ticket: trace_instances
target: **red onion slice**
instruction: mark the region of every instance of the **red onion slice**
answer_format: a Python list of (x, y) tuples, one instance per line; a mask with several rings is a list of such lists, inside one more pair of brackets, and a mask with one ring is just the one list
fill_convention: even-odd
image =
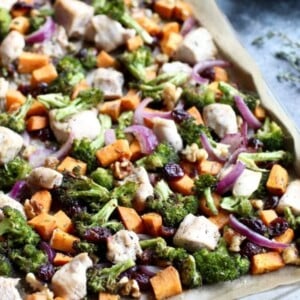
[(43, 241), (41, 241), (40, 244), (41, 251), (42, 249), (48, 257), (48, 261), (51, 263), (52, 263), (54, 259), (56, 254), (55, 250), (51, 248), (51, 247), (47, 242)]
[(242, 223), (236, 218), (231, 214), (229, 217), (229, 225), (235, 230), (239, 233), (245, 236), (251, 241), (256, 244), (263, 247), (274, 249), (282, 249), (288, 247), (288, 244), (282, 243), (277, 242), (269, 239), (257, 233)]
[(22, 191), (27, 184), (25, 180), (21, 180), (19, 181), (18, 181), (14, 184), (12, 188), (8, 194), (9, 196), (15, 200), (18, 200), (19, 197), (22, 192)]
[(143, 125), (144, 123), (144, 109), (154, 100), (150, 98), (145, 98), (138, 106), (135, 111), (133, 120), (134, 122), (134, 124), (138, 124)]
[(191, 31), (195, 28), (198, 23), (198, 22), (195, 18), (191, 17), (190, 17), (186, 19), (183, 24), (181, 28), (181, 32), (180, 32), (183, 37), (185, 36)]
[(145, 154), (151, 154), (158, 144), (158, 141), (156, 136), (152, 130), (142, 125), (133, 125), (128, 127), (123, 131), (127, 133), (132, 133), (138, 141), (141, 147), (141, 152)]
[(106, 145), (108, 145), (114, 143), (116, 141), (116, 137), (115, 130), (113, 129), (106, 129), (104, 134), (105, 144)]
[(47, 17), (45, 23), (36, 31), (25, 37), (26, 42), (30, 44), (39, 43), (44, 42), (42, 41), (48, 40), (52, 37), (54, 32), (56, 28), (56, 26), (52, 18), (51, 17)]
[(234, 98), (236, 106), (244, 120), (246, 121), (249, 126), (250, 127), (254, 129), (258, 129), (261, 127), (261, 123), (260, 122), (254, 115), (241, 97), (237, 95)]
[(227, 160), (215, 154), (214, 150), (209, 140), (206, 135), (207, 134), (202, 133), (200, 136), (200, 140), (203, 147), (206, 150), (208, 154), (210, 159), (218, 161), (222, 163), (223, 163)]
[(229, 148), (230, 153), (233, 153), (237, 149), (243, 146), (244, 144), (244, 138), (241, 133), (236, 133), (234, 134), (226, 134), (222, 140), (220, 141), (223, 145), (224, 144), (231, 146)]
[(201, 73), (206, 69), (209, 68), (217, 66), (222, 67), (228, 67), (229, 65), (229, 63), (225, 61), (221, 60), (205, 60), (207, 61), (202, 61), (196, 64), (193, 68), (192, 75), (192, 79), (196, 81), (197, 83), (201, 84), (205, 84), (209, 82), (209, 80), (199, 75)]
[(172, 112), (170, 111), (157, 111), (153, 112), (149, 111), (150, 112), (145, 111), (143, 114), (143, 118), (147, 118), (150, 119), (156, 117), (162, 118), (165, 119), (172, 119)]
[(224, 178), (219, 181), (216, 187), (216, 192), (221, 195), (230, 190), (238, 178), (242, 173), (245, 169), (245, 165), (243, 163), (239, 162), (237, 162), (237, 163), (234, 167)]

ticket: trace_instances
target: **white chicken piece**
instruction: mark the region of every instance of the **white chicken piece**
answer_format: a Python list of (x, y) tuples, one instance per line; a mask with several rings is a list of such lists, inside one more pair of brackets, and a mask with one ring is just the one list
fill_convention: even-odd
[(16, 278), (11, 278), (0, 276), (0, 285), (1, 295), (1, 299), (6, 300), (22, 300), (22, 299), (16, 287), (20, 279)]
[(12, 6), (19, 0), (1, 0), (0, 3), (0, 8), (3, 8), (9, 10), (13, 7)]
[(256, 191), (260, 183), (262, 177), (262, 173), (260, 172), (245, 169), (242, 173), (237, 179), (233, 186), (232, 192), (234, 196), (238, 196), (236, 197), (243, 196), (248, 197), (252, 195), (252, 193)]
[(17, 210), (21, 212), (22, 216), (23, 215), (25, 219), (26, 217), (23, 205), (19, 202), (10, 197), (2, 192), (0, 192), (0, 219), (2, 219), (2, 213), (1, 208), (8, 206)]
[(123, 92), (122, 93), (124, 82), (124, 77), (122, 73), (115, 70), (111, 68), (99, 68), (89, 74), (87, 80), (90, 85), (103, 91), (104, 95), (104, 98), (109, 100), (119, 98), (122, 96)]
[(2, 77), (0, 77), (0, 99), (2, 99), (6, 97), (7, 92), (9, 88), (9, 82)]
[(137, 256), (142, 255), (142, 250), (139, 243), (139, 239), (135, 232), (127, 230), (121, 230), (112, 236), (108, 238), (107, 243), (107, 259), (113, 263), (117, 263), (125, 261), (129, 259), (136, 260)]
[(49, 114), (49, 121), (50, 127), (54, 133), (55, 137), (59, 143), (64, 143), (68, 138), (71, 132), (73, 137), (79, 139), (84, 138), (88, 138), (92, 140), (96, 138), (99, 134), (101, 130), (101, 126), (99, 121), (97, 117), (98, 113), (96, 109), (88, 110), (83, 111), (75, 114), (71, 117), (65, 121), (57, 121), (55, 117), (56, 113), (56, 109), (52, 109)]
[(167, 142), (171, 144), (174, 148), (177, 151), (181, 151), (183, 148), (183, 143), (182, 139), (177, 130), (176, 123), (172, 120), (165, 119), (158, 117), (156, 117), (152, 119), (153, 125), (153, 130), (159, 141), (160, 142)]
[(159, 71), (160, 74), (165, 74), (165, 73), (169, 74), (184, 73), (188, 75), (191, 75), (192, 71), (192, 68), (187, 64), (182, 62), (176, 61), (172, 62), (164, 63), (161, 67)]
[(148, 174), (145, 168), (143, 167), (137, 167), (139, 168), (135, 168), (131, 174), (125, 178), (124, 183), (131, 181), (135, 182), (139, 185), (138, 186), (134, 199), (133, 204), (134, 202), (134, 208), (139, 212), (144, 210), (147, 198), (154, 195), (154, 190), (149, 178)]
[(1, 144), (0, 151), (0, 165), (3, 165), (15, 158), (22, 148), (23, 146), (23, 138), (17, 133), (6, 127), (0, 126), (0, 146)]
[(61, 185), (63, 179), (63, 175), (55, 170), (45, 167), (37, 167), (31, 171), (27, 178), (27, 181), (29, 185), (34, 187), (48, 189), (52, 189)]
[(280, 199), (277, 208), (278, 212), (282, 213), (286, 207), (290, 207), (293, 213), (298, 216), (300, 215), (300, 181), (299, 179), (290, 182), (285, 192)]
[(230, 105), (218, 103), (208, 105), (203, 108), (203, 117), (205, 125), (214, 130), (217, 135), (222, 138), (227, 134), (233, 134), (238, 132), (238, 127), (236, 114)]
[(181, 44), (175, 53), (173, 57), (177, 60), (188, 63), (192, 65), (196, 64), (198, 62), (214, 58), (217, 53), (217, 50), (213, 41), (211, 34), (203, 27), (199, 27), (189, 32), (184, 38)]
[(73, 258), (70, 262), (66, 264), (62, 267), (53, 275), (51, 283), (52, 283), (52, 290), (54, 291), (55, 295), (63, 298), (66, 300), (81, 300), (86, 296), (87, 292), (86, 284), (87, 280), (86, 273), (87, 269), (91, 267), (93, 264), (87, 253), (81, 253)]
[(119, 22), (112, 19), (105, 15), (97, 15), (92, 18), (89, 24), (86, 32), (86, 36), (87, 40), (95, 42), (97, 48), (104, 50), (108, 52), (112, 51), (116, 49), (120, 46), (126, 43), (126, 42), (130, 37), (134, 36), (135, 32), (130, 29), (125, 29)]
[(194, 251), (198, 250), (202, 248), (207, 248), (211, 250), (215, 249), (220, 238), (220, 234), (217, 226), (205, 217), (203, 216), (195, 216), (192, 214), (188, 214), (183, 220), (180, 224), (178, 229), (173, 239), (174, 244), (177, 246), (182, 247), (190, 251)]
[(69, 37), (82, 37), (85, 32), (86, 26), (93, 16), (94, 12), (94, 8), (91, 6), (81, 1), (75, 0), (58, 0), (55, 2), (54, 9), (55, 19), (58, 24), (64, 27)]
[(1, 63), (3, 66), (7, 66), (20, 56), (25, 46), (25, 40), (23, 35), (17, 31), (11, 31), (5, 38), (2, 42), (1, 46), (0, 47), (0, 57)]

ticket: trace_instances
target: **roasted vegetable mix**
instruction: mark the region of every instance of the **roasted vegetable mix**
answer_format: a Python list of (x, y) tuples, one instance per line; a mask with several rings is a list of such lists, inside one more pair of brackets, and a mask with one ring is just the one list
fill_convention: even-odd
[(7, 286), (4, 294), (20, 296), (25, 291), (28, 299), (115, 299), (119, 296), (138, 298), (144, 293), (162, 299), (179, 294), (185, 290), (236, 279), (247, 274), (255, 275), (278, 270), (288, 264), (300, 265), (298, 236), (300, 220), (299, 192), (300, 182), (289, 175), (294, 157), (285, 147), (288, 137), (278, 121), (273, 120), (260, 102), (259, 97), (245, 90), (228, 76), (229, 62), (219, 59), (216, 47), (209, 32), (194, 20), (191, 7), (183, 1), (103, 1), (56, 0), (52, 1), (19, 1), (11, 5), (0, 4), (0, 100), (1, 104), (0, 121), (0, 190), (0, 286)]

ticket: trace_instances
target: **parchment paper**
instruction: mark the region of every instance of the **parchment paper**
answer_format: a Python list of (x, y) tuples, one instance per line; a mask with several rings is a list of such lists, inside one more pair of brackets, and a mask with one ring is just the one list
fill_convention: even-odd
[[(295, 161), (294, 165), (297, 176), (300, 176), (300, 134), (295, 125), (291, 119), (271, 94), (258, 68), (246, 51), (241, 45), (228, 21), (218, 8), (214, 0), (188, 0), (195, 8), (194, 13), (202, 25), (207, 28), (212, 35), (222, 57), (226, 59), (232, 63), (234, 76), (242, 87), (249, 90), (257, 91), (261, 99), (264, 106), (269, 112), (283, 127), (289, 137), (288, 147), (295, 152)], [(256, 276), (245, 276), (235, 281), (202, 287), (198, 289), (188, 291), (178, 296), (172, 298), (173, 300), (186, 299), (213, 300), (223, 299), (230, 300), (272, 289), (281, 285), (285, 285), (300, 282), (300, 267), (286, 267), (278, 271)]]

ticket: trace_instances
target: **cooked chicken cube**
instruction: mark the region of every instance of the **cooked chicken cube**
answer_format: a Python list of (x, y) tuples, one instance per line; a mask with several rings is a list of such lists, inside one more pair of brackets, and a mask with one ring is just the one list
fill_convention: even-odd
[(205, 125), (214, 130), (217, 135), (222, 138), (227, 134), (233, 134), (238, 132), (237, 118), (235, 113), (231, 106), (226, 104), (215, 103), (205, 106), (203, 110), (203, 117)]
[(11, 278), (0, 276), (0, 285), (1, 295), (1, 299), (6, 300), (22, 300), (22, 299), (16, 287), (20, 279), (16, 278)]
[(295, 180), (289, 183), (286, 191), (280, 199), (277, 209), (279, 212), (283, 212), (284, 208), (286, 207), (290, 207), (293, 213), (298, 216), (300, 215), (300, 196), (299, 198), (300, 192), (300, 180)]
[(88, 23), (93, 16), (94, 12), (94, 8), (91, 6), (81, 1), (75, 0), (58, 0), (55, 2), (54, 9), (56, 22), (64, 27), (69, 37), (82, 37), (84, 34)]
[(252, 195), (252, 193), (256, 191), (260, 183), (261, 178), (263, 173), (245, 169), (242, 173), (237, 179), (233, 187), (232, 192), (234, 196), (243, 196), (248, 197)]
[(203, 216), (195, 216), (189, 213), (180, 224), (178, 229), (173, 239), (174, 244), (177, 246), (182, 247), (190, 251), (194, 251), (198, 250), (202, 248), (207, 248), (211, 250), (215, 249), (220, 238), (220, 234), (217, 226), (205, 217)]
[(167, 74), (184, 73), (191, 75), (192, 71), (192, 69), (188, 64), (181, 62), (177, 61), (173, 61), (175, 62), (164, 63), (161, 67), (159, 71), (160, 74), (167, 73)]
[(183, 143), (182, 139), (177, 130), (176, 123), (172, 120), (164, 119), (162, 118), (156, 117), (152, 119), (153, 123), (153, 130), (157, 137), (160, 143), (161, 142), (165, 142), (169, 143), (174, 147), (176, 151), (179, 151), (183, 149)]
[(20, 56), (25, 46), (25, 40), (23, 35), (17, 31), (11, 31), (5, 38), (2, 42), (1, 46), (0, 47), (0, 59), (1, 63), (3, 66), (7, 66)]
[(0, 151), (0, 165), (6, 164), (7, 163), (16, 157), (18, 153), (19, 153), (23, 146), (23, 139), (20, 135), (8, 128), (0, 126), (0, 146), (1, 144)]
[(137, 256), (141, 255), (142, 250), (139, 244), (139, 239), (135, 232), (127, 230), (120, 230), (115, 234), (108, 239), (107, 244), (107, 259), (113, 263), (117, 263), (122, 262), (129, 259), (136, 260)]
[(188, 63), (192, 65), (196, 64), (196, 63), (204, 60), (213, 59), (218, 51), (215, 46), (210, 33), (203, 27), (198, 28), (193, 30), (186, 35), (183, 40), (181, 44), (175, 53), (174, 58), (180, 61)]
[(86, 284), (87, 280), (86, 273), (87, 269), (91, 267), (93, 264), (87, 253), (81, 253), (73, 258), (70, 262), (66, 264), (57, 271), (54, 275), (52, 279), (52, 288), (54, 292), (57, 297), (61, 297), (66, 300), (81, 300), (86, 296), (87, 292)]
[(98, 15), (93, 17), (87, 29), (86, 34), (86, 38), (90, 41), (94, 41), (97, 48), (104, 50), (108, 52), (112, 51), (116, 49), (120, 46), (124, 44), (128, 39), (134, 35), (134, 31), (132, 30), (126, 29), (118, 22), (112, 19), (105, 15)]
[(59, 143), (64, 143), (68, 138), (71, 132), (73, 137), (79, 139), (86, 137), (92, 140), (96, 138), (99, 134), (101, 130), (101, 126), (99, 121), (97, 117), (97, 110), (94, 109), (90, 110), (83, 111), (73, 115), (70, 119), (60, 122), (55, 119), (56, 109), (50, 111), (49, 116), (49, 120), (50, 126), (56, 138)]
[(0, 99), (2, 99), (6, 97), (7, 92), (9, 88), (9, 82), (2, 77), (0, 77)]
[(124, 77), (122, 73), (110, 68), (98, 68), (98, 69), (94, 71), (90, 74), (88, 79), (93, 87), (101, 89), (103, 91), (105, 100), (106, 99), (115, 99), (121, 97), (123, 93), (122, 91), (124, 83)]
[(44, 167), (39, 167), (34, 169), (33, 169), (28, 176), (27, 179), (28, 184), (31, 186), (39, 188), (52, 189), (55, 187), (60, 186), (62, 182), (63, 176), (62, 174), (52, 169)]
[(2, 192), (0, 192), (0, 219), (2, 218), (1, 215), (2, 215), (1, 208), (5, 207), (6, 206), (10, 206), (10, 207), (15, 209), (21, 212), (24, 217), (26, 217), (23, 206), (19, 201), (15, 200)]

